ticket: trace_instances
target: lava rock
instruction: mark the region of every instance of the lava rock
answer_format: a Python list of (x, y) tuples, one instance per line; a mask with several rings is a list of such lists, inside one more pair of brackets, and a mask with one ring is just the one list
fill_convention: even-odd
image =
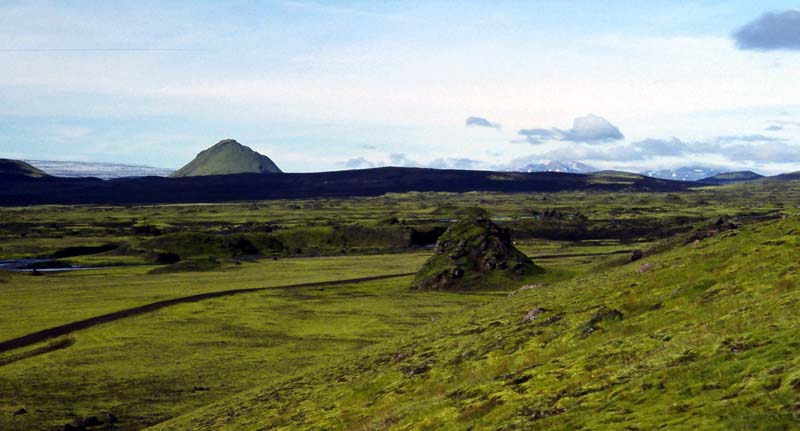
[(103, 423), (95, 416), (89, 416), (91, 417), (84, 418), (80, 421), (80, 425), (84, 428), (92, 427), (101, 425)]
[(489, 219), (487, 213), (480, 209), (471, 209), (455, 223), (448, 228), (438, 240), (434, 249), (434, 254), (423, 266), (415, 277), (413, 288), (423, 290), (450, 290), (467, 289), (479, 286), (489, 274), (499, 272), (508, 277), (517, 278), (524, 275), (543, 271), (525, 255), (514, 247), (509, 230), (499, 227)]

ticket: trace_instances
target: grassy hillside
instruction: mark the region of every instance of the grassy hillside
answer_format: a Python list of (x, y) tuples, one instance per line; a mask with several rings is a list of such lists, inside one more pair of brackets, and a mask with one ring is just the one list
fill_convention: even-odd
[(172, 174), (171, 177), (180, 177), (235, 174), (240, 173), (280, 173), (281, 171), (269, 157), (260, 154), (247, 147), (240, 144), (234, 140), (224, 140), (201, 152), (191, 162)]
[(797, 251), (800, 244), (800, 218), (795, 217), (756, 224), (685, 245), (636, 261), (558, 283), (528, 289), (467, 312), (439, 320), (429, 326), (330, 365), (297, 374), (157, 426), (158, 430), (177, 429), (370, 429), (423, 430), (458, 429), (484, 430), (511, 429), (797, 429), (800, 404), (800, 365), (797, 329), (800, 325)]
[(752, 181), (764, 178), (764, 176), (751, 171), (738, 171), (734, 172), (728, 172), (719, 174), (699, 180), (698, 182), (710, 184), (728, 184), (742, 182)]
[(19, 160), (5, 159), (0, 159), (0, 175), (9, 175), (22, 176), (36, 178), (40, 178), (48, 176), (45, 172), (25, 162)]

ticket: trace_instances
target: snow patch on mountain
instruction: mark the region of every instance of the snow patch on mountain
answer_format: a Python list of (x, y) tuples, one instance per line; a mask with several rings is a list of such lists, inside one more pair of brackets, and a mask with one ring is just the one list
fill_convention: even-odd
[(597, 169), (583, 163), (572, 161), (544, 161), (537, 163), (532, 163), (513, 170), (520, 172), (551, 172), (574, 173), (589, 173), (597, 171)]
[(171, 174), (174, 170), (163, 168), (159, 168), (141, 165), (132, 165), (112, 163), (67, 161), (26, 160), (24, 161), (52, 176), (71, 178), (88, 177), (92, 177), (104, 179), (110, 179), (126, 177), (133, 177), (156, 176), (164, 177)]

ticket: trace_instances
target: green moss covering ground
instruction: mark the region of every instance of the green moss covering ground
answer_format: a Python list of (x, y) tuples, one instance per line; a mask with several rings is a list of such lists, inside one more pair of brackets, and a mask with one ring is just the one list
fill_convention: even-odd
[[(797, 247), (800, 182), (758, 182), (668, 194), (646, 193), (402, 193), (370, 198), (141, 206), (50, 206), (0, 208), (0, 259), (32, 257), (112, 243), (121, 247), (107, 252), (62, 258), (72, 264), (118, 267), (34, 277), (0, 272), (0, 340), (152, 302), (207, 292), (414, 272), (432, 255), (426, 245), (468, 207), (487, 207), (493, 222), (510, 230), (516, 246), (546, 271), (515, 280), (486, 277), (479, 290), (455, 293), (410, 291), (411, 277), (332, 288), (264, 291), (176, 306), (98, 326), (0, 355), (0, 393), (17, 395), (0, 397), (0, 430), (57, 429), (72, 417), (118, 412), (121, 430), (135, 430), (163, 421), (166, 429), (548, 429), (796, 429), (797, 383)], [(154, 254), (172, 249), (186, 253), (183, 266), (152, 265)], [(736, 223), (738, 230), (709, 229), (707, 223), (721, 216)], [(645, 251), (644, 258), (630, 264), (631, 250)], [(250, 244), (267, 258), (252, 262)], [(509, 296), (502, 289), (515, 289), (530, 286)], [(189, 271), (195, 262), (211, 264)], [(700, 241), (683, 245), (694, 234)], [(12, 415), (23, 406), (28, 414)]]
[(476, 430), (517, 429), (796, 429), (800, 423), (800, 365), (798, 333), (800, 297), (797, 254), (800, 243), (800, 220), (796, 217), (730, 231), (622, 266), (546, 286), (528, 289), (462, 314), (450, 316), (406, 336), (369, 348), (366, 353), (271, 383), (161, 425), (155, 429), (386, 429), (409, 430), (469, 429)]

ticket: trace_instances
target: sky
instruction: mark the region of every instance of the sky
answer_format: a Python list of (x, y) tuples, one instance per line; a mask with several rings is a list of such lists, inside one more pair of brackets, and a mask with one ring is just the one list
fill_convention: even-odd
[(0, 158), (114, 162), (178, 168), (221, 139), (232, 138), (272, 158), (284, 171), (301, 172), (363, 168), (386, 165), (468, 169), (514, 169), (545, 160), (580, 161), (600, 169), (644, 170), (698, 165), (771, 174), (800, 170), (800, 9), (796, 1), (452, 1), (135, 1), (0, 1)]

